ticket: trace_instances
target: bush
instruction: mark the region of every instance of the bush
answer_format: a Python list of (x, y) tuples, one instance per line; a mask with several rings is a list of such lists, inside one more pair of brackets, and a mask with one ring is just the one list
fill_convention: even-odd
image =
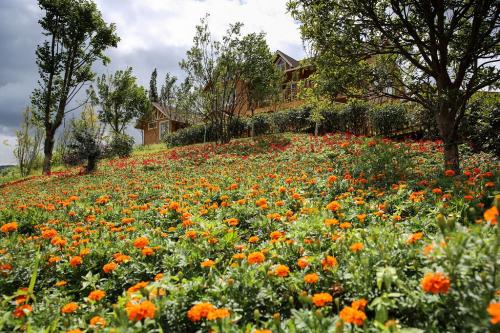
[(408, 123), (407, 118), (407, 111), (404, 105), (400, 104), (385, 104), (387, 105), (378, 106), (371, 108), (369, 116), (370, 116), (370, 121), (371, 127), (373, 134), (387, 136), (392, 133), (397, 132), (402, 130), (406, 127)]
[(106, 152), (106, 157), (119, 157), (121, 158), (130, 156), (132, 152), (134, 143), (134, 138), (128, 135), (124, 134), (113, 134), (112, 138), (107, 147)]

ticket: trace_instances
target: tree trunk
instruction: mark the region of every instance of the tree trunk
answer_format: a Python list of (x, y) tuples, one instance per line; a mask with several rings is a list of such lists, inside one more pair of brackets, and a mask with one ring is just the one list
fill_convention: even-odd
[(88, 161), (85, 172), (88, 174), (89, 174), (95, 171), (96, 170), (97, 162), (97, 157), (91, 156), (89, 156), (88, 159)]
[(43, 170), (43, 174), (46, 175), (50, 175), (51, 171), (53, 151), (55, 141), (54, 139), (55, 133), (56, 132), (50, 129), (46, 130), (46, 134), (44, 142), (44, 153)]
[(450, 169), (458, 173), (460, 170), (460, 161), (458, 147), (458, 136), (455, 116), (458, 113), (453, 108), (450, 103), (444, 103), (440, 108), (437, 115), (437, 123), (444, 146), (444, 164), (445, 170)]

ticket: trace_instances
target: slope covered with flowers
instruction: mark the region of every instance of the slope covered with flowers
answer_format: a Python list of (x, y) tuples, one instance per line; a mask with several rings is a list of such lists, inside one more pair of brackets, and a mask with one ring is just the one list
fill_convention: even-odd
[(301, 134), (234, 142), (224, 146), (196, 145), (127, 159), (104, 161), (95, 175), (80, 175), (76, 171), (51, 177), (42, 177), (0, 188), (0, 331), (32, 331), (189, 332), (214, 330), (220, 332), (481, 332), (498, 330), (500, 301), (498, 203), (499, 177), (497, 166), (476, 156), (465, 160), (462, 175), (441, 168), (441, 146), (435, 142), (394, 142), (342, 135), (332, 135), (315, 138)]

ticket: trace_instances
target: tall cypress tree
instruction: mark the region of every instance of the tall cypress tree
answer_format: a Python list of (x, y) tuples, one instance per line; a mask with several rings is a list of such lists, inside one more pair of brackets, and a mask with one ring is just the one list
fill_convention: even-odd
[(158, 102), (159, 100), (158, 96), (157, 81), (157, 69), (155, 68), (151, 75), (150, 84), (149, 94), (149, 98), (151, 102)]

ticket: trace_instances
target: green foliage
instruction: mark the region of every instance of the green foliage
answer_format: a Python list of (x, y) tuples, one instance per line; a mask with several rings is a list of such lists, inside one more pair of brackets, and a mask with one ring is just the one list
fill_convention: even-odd
[(124, 134), (113, 134), (110, 141), (107, 146), (105, 155), (108, 157), (118, 157), (122, 158), (126, 157), (130, 157), (132, 153), (134, 144), (134, 138), (128, 135)]
[(104, 74), (96, 80), (96, 89), (90, 88), (88, 92), (89, 96), (93, 103), (100, 106), (98, 112), (99, 120), (105, 124), (110, 126), (114, 134), (121, 134), (133, 118), (141, 118), (150, 113), (151, 107), (145, 89), (136, 83), (136, 79), (132, 74), (132, 68), (128, 67), (125, 71), (119, 70), (109, 76)]
[(382, 106), (373, 108), (370, 114), (370, 121), (374, 132), (380, 135), (386, 136), (403, 129), (408, 125), (407, 113), (403, 105), (399, 104), (387, 104)]
[(21, 128), (16, 132), (16, 140), (17, 138), (16, 146), (14, 150), (14, 155), (17, 159), (20, 172), (22, 177), (29, 175), (34, 168), (36, 168), (40, 160), (40, 156), (39, 156), (41, 144), (44, 136), (42, 127), (33, 118), (33, 112), (31, 108), (26, 108), (23, 114), (23, 120), (21, 124)]

